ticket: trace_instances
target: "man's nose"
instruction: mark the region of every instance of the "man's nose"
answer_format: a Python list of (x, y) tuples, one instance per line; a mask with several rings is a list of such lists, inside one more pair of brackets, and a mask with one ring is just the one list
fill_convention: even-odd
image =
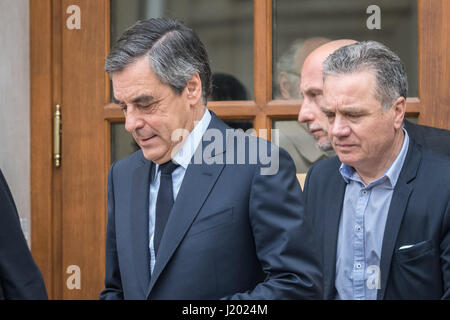
[(310, 99), (305, 98), (302, 103), (300, 111), (298, 117), (298, 122), (302, 123), (307, 122), (314, 121), (314, 113), (312, 108), (314, 107), (310, 101), (308, 100)]
[(131, 133), (143, 127), (144, 125), (144, 121), (140, 113), (136, 109), (132, 108), (128, 108), (125, 117), (125, 129), (129, 132)]
[(344, 117), (337, 115), (336, 116), (334, 120), (330, 125), (329, 123), (329, 132), (330, 132), (332, 136), (339, 137), (345, 137), (351, 134), (351, 130), (348, 123)]

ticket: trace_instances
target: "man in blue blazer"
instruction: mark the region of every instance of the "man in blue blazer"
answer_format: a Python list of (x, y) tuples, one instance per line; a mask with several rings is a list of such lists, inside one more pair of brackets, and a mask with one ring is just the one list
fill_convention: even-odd
[(313, 221), (321, 246), (324, 280), (324, 298), (329, 299), (433, 299), (450, 298), (450, 175), (450, 159), (431, 152), (415, 143), (402, 126), (406, 106), (407, 82), (405, 70), (398, 56), (380, 43), (368, 41), (342, 47), (329, 56), (323, 64), (324, 82), (324, 99), (322, 110), (327, 116), (329, 139), (338, 156), (317, 163), (309, 171), (305, 184), (306, 211)]
[(22, 231), (19, 218), (13, 198), (6, 181), (0, 170), (0, 299), (15, 300), (30, 299), (34, 300), (39, 299), (47, 299), (47, 294), (43, 278), (39, 269), (33, 259)]
[(443, 155), (450, 156), (450, 130), (447, 130), (423, 125), (419, 125), (405, 119), (404, 122), (404, 126), (410, 136), (414, 141), (423, 146), (435, 152)]
[(105, 68), (112, 78), (114, 95), (125, 114), (125, 126), (142, 149), (111, 166), (108, 185), (108, 221), (106, 245), (106, 265), (105, 288), (100, 295), (101, 299), (286, 299), (321, 298), (322, 294), (320, 269), (315, 249), (311, 223), (304, 215), (301, 189), (296, 179), (294, 164), (286, 152), (273, 146), (267, 141), (233, 131), (204, 106), (210, 90), (211, 73), (205, 48), (194, 32), (175, 20), (159, 18), (140, 21), (122, 35), (108, 57)]

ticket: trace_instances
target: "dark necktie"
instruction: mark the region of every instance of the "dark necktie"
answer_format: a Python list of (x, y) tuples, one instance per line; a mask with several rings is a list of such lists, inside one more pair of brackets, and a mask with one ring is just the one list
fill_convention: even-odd
[(168, 220), (170, 212), (173, 206), (174, 202), (172, 175), (173, 172), (179, 165), (171, 161), (169, 161), (159, 166), (161, 173), (160, 184), (157, 197), (156, 208), (155, 226), (154, 237), (154, 245), (155, 255), (156, 257), (165, 226)]

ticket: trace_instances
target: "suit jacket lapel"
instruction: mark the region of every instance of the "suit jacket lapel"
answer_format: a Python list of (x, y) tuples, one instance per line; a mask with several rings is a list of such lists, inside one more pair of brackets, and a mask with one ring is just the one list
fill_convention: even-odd
[(151, 170), (153, 166), (152, 162), (146, 160), (142, 155), (141, 160), (142, 164), (133, 171), (131, 191), (130, 216), (132, 247), (136, 272), (139, 276), (143, 291), (143, 296), (147, 292), (150, 281), (150, 264), (149, 241), (149, 191)]
[(415, 177), (422, 157), (421, 151), (410, 137), (409, 149), (401, 172), (393, 193), (386, 223), (383, 239), (380, 266), (381, 279), (380, 284), (380, 289), (377, 295), (377, 300), (383, 300), (386, 292), (386, 288), (389, 276), (392, 257), (394, 251), (397, 238), (401, 225), (413, 187), (410, 183)]
[[(193, 222), (224, 167), (223, 162), (219, 162), (223, 164), (213, 164), (209, 165), (204, 163), (200, 164), (191, 163), (187, 168), (184, 178), (167, 223), (161, 240), (155, 265), (151, 279), (150, 286), (147, 292), (148, 297), (157, 280)], [(225, 133), (226, 125), (211, 112), (212, 118), (208, 128), (215, 128), (220, 130), (225, 138)], [(209, 142), (203, 140), (199, 147), (201, 147), (200, 151), (205, 149)], [(212, 154), (212, 157), (223, 155), (222, 154)], [(225, 145), (221, 151), (225, 152)]]
[(323, 202), (325, 206), (323, 209), (325, 213), (324, 222), (324, 232), (323, 236), (325, 240), (323, 244), (324, 278), (324, 289), (325, 299), (334, 299), (336, 260), (337, 243), (338, 239), (339, 225), (342, 210), (343, 202), (346, 186), (345, 180), (341, 177), (337, 166), (333, 177), (330, 177), (330, 182), (327, 188), (330, 192), (323, 198), (328, 200)]

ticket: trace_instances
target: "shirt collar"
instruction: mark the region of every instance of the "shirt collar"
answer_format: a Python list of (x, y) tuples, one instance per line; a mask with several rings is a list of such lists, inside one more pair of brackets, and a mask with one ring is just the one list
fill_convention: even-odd
[[(409, 143), (409, 137), (407, 132), (403, 127), (404, 135), (404, 139), (402, 147), (400, 152), (393, 163), (391, 165), (386, 171), (383, 176), (370, 183), (369, 186), (377, 184), (383, 180), (388, 180), (392, 188), (396, 185), (399, 176), (405, 160), (408, 149)], [(339, 169), (341, 175), (347, 184), (350, 180), (354, 180), (362, 182), (361, 178), (359, 176), (354, 168), (346, 164), (342, 163)]]
[(201, 142), (202, 138), (208, 127), (210, 123), (211, 119), (211, 115), (209, 111), (205, 108), (204, 114), (201, 120), (195, 123), (194, 128), (187, 137), (178, 153), (177, 153), (173, 159), (173, 161), (179, 164), (186, 170), (198, 146)]

